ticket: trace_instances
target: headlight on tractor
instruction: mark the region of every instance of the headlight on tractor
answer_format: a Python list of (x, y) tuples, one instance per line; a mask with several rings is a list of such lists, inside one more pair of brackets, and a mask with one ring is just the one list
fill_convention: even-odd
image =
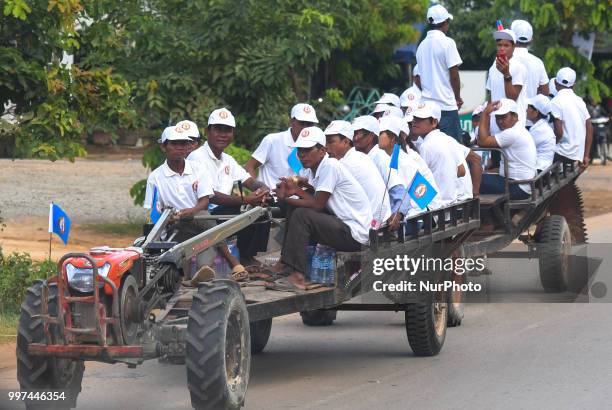
[[(69, 263), (66, 266), (67, 279), (70, 287), (80, 292), (85, 293), (93, 291), (93, 268), (79, 268)], [(98, 273), (100, 276), (107, 277), (111, 267), (110, 263), (105, 263), (103, 266), (98, 268)], [(102, 281), (101, 285), (103, 285)]]

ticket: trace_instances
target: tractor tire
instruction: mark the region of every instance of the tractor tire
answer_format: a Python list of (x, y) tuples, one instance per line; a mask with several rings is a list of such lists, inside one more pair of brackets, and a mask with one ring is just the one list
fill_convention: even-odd
[(187, 379), (192, 405), (195, 409), (238, 409), (243, 406), (248, 385), (251, 360), (250, 331), (246, 302), (237, 283), (230, 280), (215, 280), (199, 284), (198, 293), (194, 295), (188, 321), (186, 339), (186, 359)]
[[(27, 291), (26, 298), (22, 304), (18, 330), (16, 353), (17, 359), (17, 377), (21, 391), (52, 390), (64, 393), (65, 400), (51, 401), (25, 401), (26, 409), (68, 409), (76, 407), (78, 395), (81, 391), (81, 387), (84, 370), (84, 362), (80, 360), (68, 359), (53, 357), (31, 356), (27, 351), (29, 343), (47, 343), (43, 328), (43, 319), (32, 317), (41, 313), (42, 281), (33, 284)], [(57, 315), (57, 287), (50, 285), (48, 309), (50, 315)], [(50, 324), (50, 332), (53, 338), (53, 343), (62, 343), (56, 326)]]
[(337, 315), (337, 311), (333, 310), (316, 310), (312, 311), (306, 311), (300, 312), (303, 324), (307, 326), (317, 327), (322, 326), (331, 326), (336, 319)]
[(444, 343), (446, 334), (448, 317), (447, 298), (445, 291), (434, 292), (432, 303), (409, 303), (405, 311), (405, 324), (408, 341), (411, 348), (416, 356), (435, 356), (440, 352)]
[(578, 245), (587, 243), (588, 239), (584, 217), (584, 210), (581, 190), (577, 187), (574, 182), (561, 189), (554, 197), (549, 206), (549, 211), (550, 215), (560, 215), (564, 217), (569, 227), (571, 234), (573, 244)]
[[(447, 308), (448, 306), (447, 323), (447, 327), (455, 327), (460, 326), (464, 317), (465, 305), (465, 293), (461, 290), (454, 290), (447, 292)], [(467, 271), (459, 275), (452, 271), (450, 279), (459, 284), (464, 284), (466, 280)], [(453, 257), (456, 258), (463, 258), (465, 254), (462, 246), (454, 252)]]
[(564, 217), (559, 215), (552, 215), (543, 219), (536, 231), (535, 237), (538, 244), (539, 268), (540, 280), (545, 291), (551, 293), (558, 292), (562, 292), (567, 289), (569, 270), (569, 254), (571, 250), (572, 240), (570, 229)]
[(252, 354), (257, 354), (261, 353), (264, 349), (269, 339), (271, 332), (272, 322), (272, 318), (249, 323), (250, 325), (251, 351)]

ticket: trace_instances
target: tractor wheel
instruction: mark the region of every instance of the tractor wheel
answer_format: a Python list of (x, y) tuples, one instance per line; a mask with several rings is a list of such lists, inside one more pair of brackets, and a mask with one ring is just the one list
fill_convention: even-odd
[(272, 322), (272, 318), (253, 322), (250, 323), (251, 351), (252, 354), (257, 354), (261, 353), (264, 349), (269, 339), (271, 332)]
[(232, 280), (215, 280), (199, 284), (198, 293), (194, 295), (188, 321), (186, 340), (187, 344), (186, 355), (187, 380), (192, 406), (196, 409), (238, 409), (243, 406), (248, 385), (251, 359), (250, 332), (246, 303), (238, 285)]
[(336, 319), (337, 315), (337, 311), (333, 310), (315, 310), (313, 311), (306, 311), (300, 312), (303, 324), (307, 326), (312, 326), (316, 327), (321, 326), (331, 326)]
[[(455, 327), (460, 326), (464, 317), (465, 303), (465, 293), (461, 290), (454, 290), (447, 292), (447, 304), (448, 310), (447, 327)], [(465, 283), (467, 272), (459, 275), (452, 271), (450, 279), (455, 283), (460, 285)], [(453, 258), (463, 258), (465, 254), (462, 246), (453, 253)]]
[(408, 304), (405, 312), (405, 325), (409, 344), (416, 356), (435, 356), (440, 352), (445, 340), (448, 316), (447, 301), (446, 291), (442, 291), (434, 292), (432, 303), (412, 303)]
[[(17, 377), (21, 391), (44, 390), (52, 390), (64, 392), (65, 400), (53, 401), (25, 401), (26, 409), (68, 409), (76, 407), (77, 397), (81, 390), (81, 386), (84, 369), (84, 361), (78, 360), (53, 357), (31, 356), (27, 351), (29, 343), (47, 343), (43, 328), (43, 319), (32, 317), (41, 313), (42, 282), (35, 282), (27, 291), (26, 298), (22, 304), (18, 330), (16, 354), (17, 358)], [(50, 315), (57, 315), (57, 287), (50, 285), (48, 294), (49, 298), (48, 309)], [(61, 339), (56, 326), (50, 324), (50, 332), (54, 343), (61, 343)]]
[(120, 325), (124, 344), (128, 345), (132, 345), (137, 343), (139, 329), (142, 322), (143, 322), (140, 312), (140, 300), (138, 297), (138, 286), (136, 280), (133, 275), (127, 275), (124, 280), (120, 290)]
[(572, 239), (572, 243), (577, 245), (587, 243), (588, 239), (584, 219), (584, 212), (582, 194), (580, 189), (573, 183), (561, 189), (554, 197), (549, 206), (549, 211), (550, 215), (560, 215), (564, 217), (570, 229)]
[(540, 278), (542, 285), (546, 292), (562, 292), (566, 290), (568, 281), (569, 269), (569, 255), (572, 244), (572, 240), (569, 227), (564, 217), (559, 215), (552, 215), (543, 219), (538, 226), (535, 236), (538, 244)]

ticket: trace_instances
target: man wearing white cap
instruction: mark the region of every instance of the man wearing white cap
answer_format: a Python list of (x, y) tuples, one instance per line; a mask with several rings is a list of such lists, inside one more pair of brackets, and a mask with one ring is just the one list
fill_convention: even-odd
[(400, 107), (405, 114), (408, 108), (416, 106), (420, 102), (422, 94), (420, 90), (415, 84), (404, 91), (400, 96)]
[(365, 154), (356, 150), (353, 146), (353, 138), (354, 132), (352, 126), (348, 121), (338, 120), (331, 122), (324, 132), (326, 137), (326, 148), (329, 156), (336, 159), (349, 170), (350, 173), (361, 186), (368, 197), (375, 222), (375, 227), (388, 220), (391, 216), (391, 208), (389, 200), (389, 196), (385, 194), (385, 183), (376, 166), (370, 158)]
[(379, 123), (377, 119), (371, 116), (361, 116), (354, 119), (353, 124), (354, 135), (353, 138), (353, 144), (356, 150), (365, 154), (371, 158), (385, 182), (390, 200), (392, 212), (398, 212), (402, 214), (401, 221), (406, 214), (410, 206), (406, 201), (402, 202), (405, 190), (405, 184), (403, 184), (396, 170), (390, 168), (391, 157), (379, 148), (378, 144), (379, 132)]
[(463, 103), (460, 94), (460, 88), (459, 65), (463, 64), (454, 40), (447, 37), (450, 21), (454, 17), (440, 4), (428, 8), (427, 19), (431, 29), (427, 32), (427, 36), (418, 47), (416, 54), (417, 64), (422, 68), (420, 74), (420, 85), (423, 101), (433, 101), (441, 107), (441, 117), (439, 125), (440, 130), (461, 142), (461, 130), (458, 112)]
[(384, 93), (381, 97), (381, 98), (374, 103), (379, 104), (383, 104), (393, 106), (399, 108), (400, 108), (400, 99), (396, 94), (390, 93)]
[(566, 163), (581, 160), (581, 167), (588, 167), (590, 160), (589, 156), (592, 142), (593, 130), (589, 114), (583, 100), (573, 92), (573, 88), (576, 78), (576, 72), (567, 66), (559, 70), (555, 79), (555, 84), (558, 91), (557, 96), (551, 100), (551, 111), (554, 118), (554, 131), (557, 143), (555, 161), (560, 160)]
[[(437, 127), (441, 116), (439, 107), (434, 102), (428, 101), (418, 105), (416, 110), (412, 112), (413, 118), (411, 130), (414, 135), (423, 138), (418, 151), (429, 167), (440, 189), (440, 199), (444, 206), (454, 202), (473, 197), (473, 187), (471, 177), (466, 175), (469, 171), (463, 151), (457, 141), (440, 131)], [(461, 178), (466, 178), (470, 180), (464, 182)], [(470, 185), (468, 190), (467, 186), (468, 181)]]
[[(531, 136), (522, 123), (518, 119), (518, 106), (515, 101), (508, 99), (502, 99), (501, 101), (489, 102), (483, 112), (477, 140), (479, 146), (485, 148), (501, 148), (508, 160), (508, 178), (512, 180), (526, 180), (534, 178), (536, 174), (536, 163), (537, 157), (535, 144)], [(505, 169), (502, 161), (499, 174), (483, 174), (480, 190), (481, 194), (505, 194)], [(531, 191), (529, 184), (516, 185), (511, 183), (509, 186), (511, 199), (526, 199), (530, 197)], [(492, 112), (498, 127), (501, 131), (495, 135), (491, 135), (489, 127), (489, 120)]]
[(191, 143), (188, 145), (187, 156), (196, 149), (198, 148), (200, 141), (200, 133), (198, 127), (194, 122), (187, 120), (182, 120), (177, 123), (174, 127), (179, 132), (189, 137)]
[(527, 77), (525, 86), (527, 99), (533, 97), (537, 94), (549, 95), (548, 78), (544, 64), (541, 59), (529, 52), (528, 48), (531, 43), (533, 36), (533, 29), (530, 23), (524, 20), (514, 20), (511, 25), (511, 29), (515, 34), (517, 40), (514, 52), (514, 56), (523, 64), (527, 71)]
[[(210, 202), (214, 205), (211, 210), (211, 214), (239, 214), (241, 205), (246, 204), (254, 206), (262, 204), (266, 199), (269, 193), (267, 186), (254, 178), (231, 156), (223, 152), (233, 140), (236, 123), (233, 114), (224, 107), (213, 111), (210, 115), (208, 121), (207, 133), (208, 139), (205, 144), (190, 154), (187, 159), (197, 162), (206, 166), (211, 177), (214, 195)], [(259, 264), (254, 257), (257, 253), (267, 250), (268, 235), (270, 228), (268, 224), (249, 225), (237, 234), (237, 244), (240, 254), (241, 262), (246, 266)], [(239, 182), (252, 191), (248, 196), (231, 195), (235, 180)]]
[(274, 289), (285, 290), (305, 289), (309, 287), (305, 277), (307, 259), (306, 248), (312, 242), (329, 246), (341, 251), (358, 251), (369, 242), (369, 228), (373, 218), (368, 197), (359, 184), (346, 168), (338, 160), (327, 156), (325, 148), (326, 138), (322, 130), (316, 127), (304, 128), (293, 147), (298, 148), (298, 157), (306, 170), (304, 174), (315, 192), (304, 191), (289, 179), (284, 179), (276, 190), (278, 199), (294, 208), (289, 211), (286, 223), (286, 232), (281, 253), (280, 262), (289, 270), (290, 274), (287, 280), (280, 280), (268, 286)]
[(395, 116), (400, 118), (403, 117), (403, 113), (400, 108), (393, 105), (381, 104), (380, 103), (376, 105), (374, 110), (371, 115), (377, 119), (379, 119), (384, 116)]
[(258, 179), (270, 188), (274, 188), (281, 177), (291, 176), (296, 174), (289, 165), (288, 158), (292, 150), (292, 145), (296, 140), (302, 129), (315, 125), (318, 121), (315, 110), (310, 104), (300, 103), (294, 106), (291, 111), (290, 128), (282, 132), (269, 134), (265, 136), (245, 166), (246, 171), (253, 177), (257, 177), (256, 170), (261, 167)]
[(537, 95), (527, 100), (527, 118), (531, 121), (532, 125), (529, 130), (536, 146), (537, 156), (536, 166), (538, 173), (552, 165), (555, 152), (556, 139), (553, 131), (549, 124), (548, 119), (551, 109), (550, 101), (547, 97), (541, 94)]
[[(518, 116), (524, 127), (525, 126), (526, 114), (526, 106), (525, 102), (526, 96), (527, 72), (525, 67), (518, 58), (514, 58), (514, 54), (516, 41), (516, 34), (511, 30), (506, 29), (493, 32), (493, 36), (496, 41), (497, 47), (497, 55), (494, 64), (490, 67), (486, 84), (486, 89), (490, 91), (490, 101), (499, 101), (506, 98), (516, 101), (518, 106)], [(497, 130), (495, 122), (491, 117), (490, 129), (497, 133)]]

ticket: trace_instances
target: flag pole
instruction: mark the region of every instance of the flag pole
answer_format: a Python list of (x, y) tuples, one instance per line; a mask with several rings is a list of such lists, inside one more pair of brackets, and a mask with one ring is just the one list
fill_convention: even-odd
[(48, 229), (49, 233), (49, 247), (48, 260), (51, 261), (51, 256), (52, 238), (52, 233), (53, 229), (52, 228), (53, 224), (52, 219), (53, 206), (53, 202), (50, 203), (49, 218), (49, 225)]
[[(399, 205), (398, 209), (401, 208), (406, 197), (411, 188), (415, 178), (416, 178), (416, 172), (410, 183), (405, 191), (401, 201)], [(393, 213), (393, 218), (391, 222), (392, 225), (395, 221), (397, 213)]]
[(51, 261), (51, 251), (52, 237), (52, 233), (49, 233), (49, 247), (48, 260)]

